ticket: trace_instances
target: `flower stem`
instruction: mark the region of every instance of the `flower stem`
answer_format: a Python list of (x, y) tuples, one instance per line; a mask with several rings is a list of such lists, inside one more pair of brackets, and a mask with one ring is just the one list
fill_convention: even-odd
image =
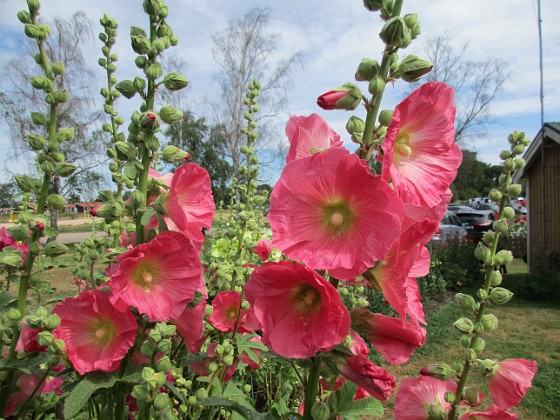
[(308, 374), (305, 393), (304, 412), (303, 420), (312, 420), (311, 410), (316, 400), (318, 388), (320, 368), (320, 361), (315, 358), (312, 363), (311, 367)]

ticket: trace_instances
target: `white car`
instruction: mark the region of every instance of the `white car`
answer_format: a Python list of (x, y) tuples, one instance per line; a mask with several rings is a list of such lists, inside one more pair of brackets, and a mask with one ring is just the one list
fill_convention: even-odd
[(467, 230), (463, 227), (461, 222), (454, 212), (447, 211), (440, 223), (438, 229), (434, 234), (430, 242), (431, 244), (436, 245), (443, 244), (451, 242), (460, 242), (467, 234)]

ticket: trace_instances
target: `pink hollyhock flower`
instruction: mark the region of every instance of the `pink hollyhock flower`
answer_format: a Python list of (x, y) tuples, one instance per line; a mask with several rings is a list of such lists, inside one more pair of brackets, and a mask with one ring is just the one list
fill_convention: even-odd
[(107, 285), (113, 291), (109, 299), (119, 308), (134, 306), (142, 313), (146, 314), (152, 321), (166, 321), (180, 316), (184, 309), (186, 304), (194, 298), (195, 292), (200, 284), (202, 265), (199, 258), (199, 251), (187, 237), (181, 233), (170, 231), (164, 231), (147, 243), (141, 244), (117, 257), (118, 269), (111, 277)]
[(294, 160), (287, 165), (272, 192), (269, 219), (273, 234), (273, 245), (291, 259), (302, 261), (312, 269), (325, 269), (338, 279), (352, 280), (385, 256), (399, 235), (405, 211), (400, 199), (380, 177), (372, 175), (366, 162), (342, 148), (333, 148), (303, 159)]
[(408, 314), (414, 323), (425, 323), (422, 305), (420, 301), (415, 279), (408, 276), (425, 270), (425, 264), (429, 269), (429, 255), (425, 252), (424, 244), (428, 242), (438, 221), (426, 220), (410, 226), (401, 236), (399, 241), (390, 249), (385, 258), (376, 263), (375, 267), (370, 270), (364, 275), (370, 283), (381, 291), (387, 301), (398, 314), (404, 326), (405, 322)]
[(343, 147), (343, 143), (340, 139), (340, 137), (327, 123), (324, 119), (317, 114), (312, 114), (309, 116), (292, 116), (288, 122), (285, 131), (290, 143), (290, 148), (286, 160), (287, 163), (293, 160), (313, 155), (314, 153), (324, 151), (332, 147)]
[(339, 372), (347, 379), (355, 383), (366, 391), (372, 396), (381, 401), (386, 401), (392, 394), (396, 385), (396, 381), (395, 377), (382, 368), (371, 362), (365, 354), (359, 354), (355, 356), (346, 356), (344, 362), (338, 363)]
[(19, 243), (8, 233), (6, 228), (2, 227), (0, 230), (0, 252), (6, 247), (10, 247), (14, 249), (19, 250), (22, 254), (23, 263), (24, 265), (28, 250), (28, 244), (24, 243)]
[(44, 329), (36, 329), (29, 327), (27, 323), (23, 322), (22, 324), (19, 338), (15, 348), (16, 351), (33, 352), (41, 352), (47, 350), (47, 346), (42, 346), (37, 343), (37, 335)]
[(256, 246), (252, 248), (252, 251), (257, 255), (260, 260), (264, 262), (264, 261), (268, 260), (269, 257), (271, 252), (271, 246), (272, 244), (270, 240), (265, 238), (259, 241), (258, 242)]
[(215, 206), (212, 194), (210, 177), (205, 169), (194, 163), (185, 163), (178, 168), (174, 172), (169, 191), (163, 202), (163, 206), (167, 213), (164, 219), (169, 229), (181, 232), (188, 236), (191, 240), (201, 242), (205, 239), (201, 231), (202, 228), (211, 228)]
[(455, 113), (453, 88), (438, 82), (430, 82), (421, 86), (396, 107), (382, 146), (384, 150), (382, 176), (386, 181), (391, 180), (398, 195), (407, 203), (419, 206), (432, 207), (439, 203), (455, 177), (462, 160), (462, 151), (454, 141), (454, 125)]
[(508, 412), (500, 409), (494, 405), (489, 407), (489, 408), (482, 412), (478, 411), (479, 412), (472, 411), (465, 414), (461, 416), (461, 420), (482, 420), (486, 419), (497, 420), (514, 420), (518, 418), (517, 414)]
[(506, 410), (519, 404), (524, 397), (526, 392), (532, 385), (532, 380), (537, 370), (537, 363), (534, 361), (528, 361), (524, 359), (507, 359), (494, 365), (491, 373), (486, 376), (490, 392), (490, 396), (496, 407), (502, 410)]
[(426, 330), (418, 325), (412, 324), (407, 322), (403, 325), (402, 320), (378, 314), (374, 314), (367, 310), (360, 308), (356, 308), (351, 311), (352, 327), (362, 333), (366, 334), (373, 347), (390, 363), (397, 365), (407, 362), (416, 348), (424, 344), (426, 336)]
[(337, 291), (328, 281), (306, 266), (286, 261), (266, 263), (255, 269), (245, 287), (245, 296), (253, 308), (256, 316), (261, 325), (263, 343), (276, 353), (289, 358), (305, 358), (314, 356), (317, 352), (328, 349), (344, 340), (349, 331), (350, 323), (350, 316)]
[(212, 302), (213, 312), (208, 321), (221, 332), (226, 332), (233, 331), (237, 324), (237, 332), (241, 334), (256, 331), (260, 326), (252, 308), (248, 309), (241, 309), (241, 293), (234, 291), (220, 291), (215, 297)]
[(75, 298), (67, 298), (62, 302), (57, 304), (52, 312), (60, 316), (61, 323), (54, 331), (54, 338), (64, 340), (66, 354), (77, 372), (82, 375), (88, 372), (99, 370), (110, 372), (116, 370), (129, 349), (134, 343), (137, 326), (135, 317), (130, 311), (120, 312), (109, 302), (109, 295), (99, 290), (88, 290), (83, 292)]
[(394, 414), (396, 420), (424, 420), (430, 418), (444, 418), (451, 407), (451, 405), (444, 400), (445, 393), (449, 391), (454, 393), (456, 389), (456, 385), (452, 380), (444, 381), (426, 376), (421, 376), (416, 378), (407, 378), (402, 380), (395, 401), (395, 410)]
[(204, 329), (204, 319), (205, 315), (206, 302), (204, 299), (193, 307), (187, 307), (172, 323), (177, 327), (177, 331), (185, 342), (189, 351), (195, 353), (199, 351), (206, 339), (203, 335)]
[[(41, 378), (32, 374), (23, 374), (18, 377), (15, 384), (17, 391), (9, 395), (6, 405), (4, 408), (3, 417), (8, 418), (17, 413), (18, 407), (21, 404), (25, 403), (31, 396), (36, 387), (40, 384)], [(42, 392), (44, 385), (43, 383), (39, 388), (38, 392)]]

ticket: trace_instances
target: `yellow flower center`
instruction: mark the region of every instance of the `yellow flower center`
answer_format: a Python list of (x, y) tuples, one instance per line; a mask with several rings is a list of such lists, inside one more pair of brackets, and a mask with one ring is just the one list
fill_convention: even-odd
[(340, 235), (346, 232), (352, 227), (356, 217), (355, 213), (350, 208), (346, 202), (340, 199), (335, 199), (324, 205), (321, 210), (322, 212), (323, 228), (336, 235)]
[(237, 319), (239, 308), (235, 306), (229, 306), (224, 312), (224, 316), (227, 321), (233, 321)]
[(140, 263), (134, 271), (133, 276), (133, 280), (135, 284), (146, 291), (151, 291), (155, 286), (157, 278), (157, 272), (154, 266), (150, 264), (144, 263)]
[(398, 135), (395, 142), (394, 147), (394, 159), (397, 164), (399, 159), (404, 157), (408, 157), (412, 154), (412, 150), (410, 146), (410, 135), (405, 131), (401, 130)]
[(111, 342), (116, 335), (116, 330), (115, 326), (111, 320), (107, 318), (101, 318), (96, 320), (92, 327), (91, 334), (92, 341), (97, 345), (104, 346)]
[(320, 311), (322, 299), (321, 294), (314, 288), (308, 284), (302, 284), (294, 290), (292, 302), (297, 312), (304, 314), (314, 314)]

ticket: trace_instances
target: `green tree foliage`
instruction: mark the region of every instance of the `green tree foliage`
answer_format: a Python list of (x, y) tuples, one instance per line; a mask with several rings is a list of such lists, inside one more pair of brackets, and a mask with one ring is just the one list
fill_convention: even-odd
[(11, 181), (4, 183), (0, 183), (0, 208), (14, 208), (16, 204), (16, 189), (15, 185), (13, 181)]
[(225, 130), (220, 126), (209, 126), (206, 122), (205, 117), (197, 118), (190, 111), (186, 111), (182, 120), (179, 122), (169, 126), (165, 133), (169, 140), (169, 143), (189, 152), (190, 154), (190, 161), (198, 164), (205, 168), (208, 172), (212, 181), (212, 189), (215, 201), (219, 205), (220, 202), (227, 202), (229, 198), (229, 189), (228, 185), (233, 173), (232, 167), (228, 161), (224, 159), (226, 143), (225, 138)]
[(465, 200), (470, 198), (486, 196), (488, 192), (497, 184), (497, 179), (502, 172), (502, 167), (498, 165), (491, 165), (478, 160), (476, 151), (463, 150), (463, 161), (458, 171), (457, 176), (452, 186), (455, 200)]

